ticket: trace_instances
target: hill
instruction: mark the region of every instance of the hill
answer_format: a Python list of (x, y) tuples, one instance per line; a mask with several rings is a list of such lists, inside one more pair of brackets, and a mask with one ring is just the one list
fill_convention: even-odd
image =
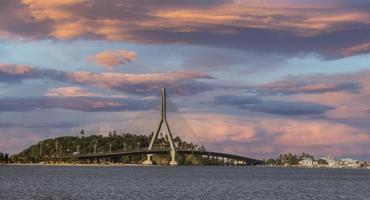
[[(81, 130), (81, 137), (73, 136), (64, 136), (50, 139), (46, 139), (30, 146), (18, 154), (12, 156), (11, 158), (12, 162), (27, 163), (32, 163), (49, 162), (57, 160), (62, 157), (79, 154), (98, 153), (121, 151), (131, 151), (147, 149), (150, 142), (151, 136), (141, 135), (135, 135), (127, 133), (123, 134), (118, 134), (114, 131), (110, 132), (108, 136), (96, 135), (84, 136), (83, 130)], [(178, 148), (190, 150), (205, 150), (204, 146), (199, 146), (195, 144), (184, 141), (181, 138), (177, 137), (173, 139), (175, 144)], [(201, 164), (205, 163), (204, 159), (199, 156), (190, 155), (180, 158), (179, 157), (180, 164)], [(169, 144), (165, 138), (158, 139), (152, 148), (157, 149), (165, 149), (169, 148)], [(121, 162), (126, 163), (141, 163), (145, 158), (145, 156), (134, 156), (129, 159), (122, 157)], [(163, 164), (169, 160), (169, 156), (153, 156), (154, 163)], [(72, 160), (71, 162), (77, 162)]]

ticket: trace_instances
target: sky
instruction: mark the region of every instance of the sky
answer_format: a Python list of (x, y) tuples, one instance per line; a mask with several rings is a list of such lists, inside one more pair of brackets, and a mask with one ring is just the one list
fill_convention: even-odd
[[(77, 136), (82, 128), (88, 134), (106, 134), (111, 130), (121, 131), (159, 94), (160, 88), (166, 87), (170, 96), (193, 130), (195, 136), (193, 140), (211, 150), (262, 158), (276, 157), (280, 154), (290, 152), (294, 153), (309, 152), (316, 156), (328, 155), (370, 160), (370, 2), (366, 0), (104, 0), (0, 0), (0, 152), (16, 153), (42, 139), (68, 135)], [(172, 133), (177, 136), (186, 138), (189, 136)]]

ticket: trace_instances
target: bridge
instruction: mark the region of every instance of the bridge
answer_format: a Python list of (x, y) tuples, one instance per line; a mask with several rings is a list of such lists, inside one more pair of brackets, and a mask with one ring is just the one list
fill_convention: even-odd
[[(203, 149), (182, 149), (174, 143), (172, 131), (167, 115), (167, 96), (165, 88), (161, 88), (159, 107), (161, 107), (154, 110), (159, 110), (160, 114), (159, 118), (153, 132), (153, 126), (149, 126), (150, 128), (144, 131), (142, 129), (146, 127), (148, 123), (136, 119), (146, 119), (148, 117), (141, 114), (128, 125), (124, 132), (129, 133), (135, 133), (138, 129), (140, 133), (147, 132), (152, 134), (151, 140), (147, 149), (136, 150), (132, 151), (125, 151), (107, 152), (95, 153), (97, 152), (86, 154), (79, 154), (72, 156), (73, 158), (81, 161), (85, 160), (89, 160), (90, 162), (104, 160), (116, 161), (123, 157), (138, 156), (147, 156), (143, 164), (146, 165), (153, 165), (152, 156), (155, 155), (170, 155), (171, 159), (169, 163), (171, 165), (178, 165), (178, 155), (194, 155), (202, 157), (204, 159), (208, 160), (208, 164), (211, 164), (215, 162), (224, 164), (243, 165), (257, 165), (262, 164), (262, 161), (244, 156), (218, 152), (207, 151)], [(158, 149), (154, 148), (154, 143), (160, 139), (161, 139), (167, 143), (169, 148), (162, 148)], [(177, 117), (173, 124), (183, 124), (179, 130), (186, 129), (186, 120)], [(180, 113), (179, 112), (175, 106), (176, 113)], [(149, 116), (154, 115), (151, 112)], [(154, 104), (158, 106), (158, 103)]]
[[(211, 164), (217, 162), (221, 162), (227, 165), (258, 165), (263, 164), (262, 161), (256, 159), (250, 158), (243, 156), (217, 152), (208, 151), (194, 150), (176, 150), (176, 154), (191, 155), (197, 155), (205, 157), (208, 161), (207, 164)], [(84, 154), (73, 156), (79, 160), (88, 160), (93, 161), (106, 160), (113, 161), (120, 160), (124, 156), (134, 156), (151, 155), (155, 154), (162, 155), (169, 154), (171, 150), (140, 150), (136, 151), (120, 151), (108, 153), (88, 154)]]

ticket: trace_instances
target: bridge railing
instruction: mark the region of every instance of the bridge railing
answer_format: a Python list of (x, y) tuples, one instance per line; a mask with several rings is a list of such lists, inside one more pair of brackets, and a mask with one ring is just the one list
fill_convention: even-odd
[[(142, 152), (149, 151), (148, 148), (131, 148), (124, 150), (125, 149), (110, 151), (102, 151), (96, 152), (94, 153), (93, 151), (80, 153), (76, 154), (65, 154), (62, 156), (72, 156), (91, 155), (99, 155), (112, 154), (130, 152), (138, 152), (138, 151)], [(197, 148), (199, 149), (191, 148), (176, 148), (177, 151), (206, 151), (205, 149)], [(152, 151), (169, 151), (172, 149), (169, 147), (164, 147), (166, 148), (155, 146), (153, 146)]]

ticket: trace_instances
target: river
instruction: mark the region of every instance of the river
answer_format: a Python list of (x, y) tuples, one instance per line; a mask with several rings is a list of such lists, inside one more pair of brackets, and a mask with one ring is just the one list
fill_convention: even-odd
[(210, 199), (214, 200), (237, 199), (271, 199), (278, 200), (301, 199), (353, 199), (357, 200), (370, 199), (370, 170), (330, 169), (275, 168), (267, 167), (193, 166), (180, 166), (174, 167), (166, 166), (144, 167), (115, 167), (109, 166), (105, 167), (69, 166), (0, 166), (0, 199), (22, 200), (39, 199), (89, 199), (129, 199), (145, 200), (154, 199)]

